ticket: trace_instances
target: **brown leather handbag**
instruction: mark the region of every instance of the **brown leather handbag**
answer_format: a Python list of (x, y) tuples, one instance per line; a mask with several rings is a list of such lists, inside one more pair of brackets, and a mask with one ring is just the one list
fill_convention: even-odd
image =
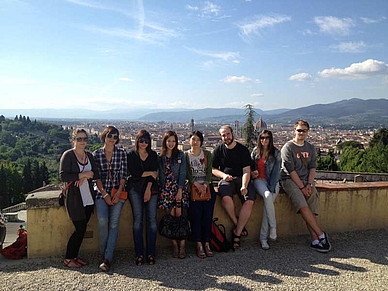
[(206, 188), (206, 192), (203, 196), (200, 192), (197, 187), (193, 184), (191, 186), (191, 200), (194, 201), (208, 201), (212, 198), (211, 197), (210, 185), (209, 184)]

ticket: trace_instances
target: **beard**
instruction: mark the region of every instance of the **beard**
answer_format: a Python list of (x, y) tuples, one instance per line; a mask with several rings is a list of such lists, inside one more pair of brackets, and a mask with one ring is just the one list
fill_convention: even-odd
[(229, 144), (233, 143), (234, 139), (234, 135), (232, 135), (232, 138), (228, 139), (224, 139), (224, 141), (223, 141), (225, 145), (231, 145)]

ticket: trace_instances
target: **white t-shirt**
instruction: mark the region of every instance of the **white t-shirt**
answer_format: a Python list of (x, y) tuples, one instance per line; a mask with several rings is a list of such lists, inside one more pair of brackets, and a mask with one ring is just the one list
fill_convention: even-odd
[(201, 152), (199, 156), (194, 156), (189, 150), (188, 153), (189, 159), (193, 180), (199, 182), (197, 183), (203, 184), (206, 180), (206, 168), (204, 152), (201, 148)]
[[(79, 187), (84, 207), (88, 205), (94, 205), (94, 202), (90, 191), (89, 184), (87, 180), (84, 180), (82, 184)], [(90, 159), (87, 159), (85, 167), (84, 166), (84, 165), (77, 161), (80, 169), (80, 171), (86, 172), (92, 170), (91, 164), (89, 160)]]

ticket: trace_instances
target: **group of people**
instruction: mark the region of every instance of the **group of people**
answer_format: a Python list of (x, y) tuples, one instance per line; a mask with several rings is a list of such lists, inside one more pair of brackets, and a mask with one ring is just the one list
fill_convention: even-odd
[[(185, 152), (178, 149), (178, 137), (174, 131), (166, 131), (163, 137), (160, 155), (151, 149), (151, 135), (145, 130), (140, 130), (136, 135), (134, 148), (127, 153), (119, 146), (120, 136), (118, 129), (113, 126), (107, 126), (100, 136), (103, 146), (91, 153), (85, 149), (88, 139), (88, 133), (83, 129), (75, 129), (72, 135), (73, 148), (63, 152), (60, 163), (60, 176), (62, 181), (67, 183), (66, 204), (67, 211), (75, 229), (68, 241), (64, 265), (70, 268), (78, 268), (89, 263), (78, 256), (88, 222), (95, 206), (97, 212), (98, 230), (101, 260), (100, 269), (105, 272), (110, 269), (118, 236), (119, 221), (122, 208), (126, 200), (130, 201), (133, 217), (133, 235), (135, 250), (135, 264), (139, 266), (147, 263), (151, 265), (155, 264), (157, 230), (157, 209), (164, 209), (168, 215), (180, 217), (187, 210), (191, 227), (190, 239), (196, 243), (196, 254), (200, 259), (215, 256), (210, 246), (211, 227), (216, 194), (212, 184), (212, 175), (219, 177), (218, 192), (221, 198), (223, 207), (235, 226), (232, 231), (233, 246), (236, 250), (241, 245), (241, 236), (248, 236), (248, 231), (245, 226), (251, 214), (257, 193), (264, 197), (263, 216), (260, 234), (260, 241), (262, 249), (269, 249), (268, 239), (277, 240), (274, 202), (279, 192), (279, 184), (283, 188), (305, 221), (312, 238), (311, 248), (320, 252), (328, 252), (331, 248), (327, 235), (318, 225), (316, 219), (318, 212), (318, 194), (314, 186), (316, 162), (315, 149), (307, 140), (309, 125), (306, 121), (300, 120), (295, 123), (295, 137), (284, 145), (281, 151), (274, 147), (272, 131), (263, 130), (258, 137), (257, 144), (252, 153), (243, 145), (235, 140), (233, 130), (229, 125), (222, 126), (219, 130), (222, 142), (216, 147), (212, 153), (202, 148), (204, 137), (200, 131), (193, 131), (189, 137), (190, 149)], [(172, 239), (172, 257), (184, 259), (186, 255), (185, 239)], [(210, 191), (210, 197), (206, 200), (193, 200), (192, 193), (195, 189), (202, 195)], [(238, 194), (242, 205), (237, 214), (233, 198), (234, 194)], [(145, 230), (146, 238), (144, 243), (144, 214), (146, 225)]]

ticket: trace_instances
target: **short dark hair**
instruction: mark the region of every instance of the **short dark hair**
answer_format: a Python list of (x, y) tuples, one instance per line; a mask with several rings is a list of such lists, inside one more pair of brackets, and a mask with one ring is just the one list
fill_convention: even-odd
[(220, 127), (219, 131), (220, 131), (224, 129), (228, 129), (232, 132), (230, 133), (233, 133), (233, 128), (229, 125), (224, 125)]
[(189, 139), (193, 136), (195, 135), (199, 137), (198, 138), (200, 139), (200, 146), (202, 146), (204, 139), (202, 132), (201, 132), (197, 130), (198, 131), (194, 131), (190, 134)]
[(147, 131), (143, 129), (138, 132), (135, 138), (135, 147), (136, 153), (139, 149), (139, 145), (138, 142), (140, 138), (143, 138), (148, 140), (149, 141), (147, 146), (146, 149), (146, 150), (149, 154), (151, 150), (151, 139), (150, 135)]
[(295, 122), (294, 126), (294, 130), (296, 129), (298, 125), (302, 126), (306, 126), (309, 131), (310, 128), (309, 123), (305, 120), (299, 120)]
[(120, 135), (118, 129), (116, 127), (109, 125), (103, 131), (100, 136), (100, 140), (103, 142), (105, 142), (106, 136), (109, 134), (117, 134), (119, 137), (116, 141), (115, 144), (118, 144), (120, 142)]

